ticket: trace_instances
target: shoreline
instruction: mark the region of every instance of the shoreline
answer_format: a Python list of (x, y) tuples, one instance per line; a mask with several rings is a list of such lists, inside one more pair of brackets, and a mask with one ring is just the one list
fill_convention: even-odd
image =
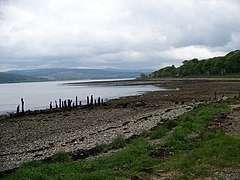
[(142, 85), (156, 85), (169, 83), (174, 82), (194, 81), (207, 81), (211, 82), (218, 81), (231, 81), (236, 82), (240, 81), (240, 78), (158, 78), (150, 79), (152, 78), (146, 79), (140, 79), (136, 78), (136, 79), (127, 80), (123, 80), (105, 81), (96, 81), (82, 82), (64, 83), (62, 84), (69, 85), (108, 85), (119, 86), (123, 86)]
[(224, 95), (227, 97), (237, 96), (240, 89), (240, 80), (228, 81), (222, 81), (216, 80), (212, 81), (200, 80), (191, 80), (172, 81), (166, 80), (161, 84), (173, 88), (179, 87), (178, 91), (171, 90), (150, 92), (140, 95), (124, 97), (108, 100), (106, 106), (87, 109), (74, 109), (62, 112), (56, 112), (48, 114), (40, 114), (31, 116), (13, 117), (0, 121), (1, 140), (0, 159), (1, 163), (0, 172), (16, 168), (22, 163), (35, 159), (44, 159), (49, 157), (61, 150), (73, 153), (82, 149), (90, 149), (101, 143), (110, 143), (117, 135), (121, 134), (126, 138), (139, 134), (145, 130), (155, 127), (157, 124), (170, 119), (192, 108), (199, 103), (205, 103), (214, 100), (215, 96), (215, 92), (217, 92), (216, 98), (220, 98)]
[[(99, 109), (85, 110), (78, 113), (82, 113), (78, 118), (87, 112), (87, 117), (92, 116), (93, 118), (84, 122), (84, 117), (82, 124), (86, 124), (83, 126), (75, 129), (74, 125), (72, 124), (71, 128), (63, 127), (62, 122), (58, 121), (57, 125), (62, 126), (61, 130), (57, 128), (53, 131), (59, 131), (58, 133), (54, 133), (49, 137), (37, 137), (38, 135), (33, 132), (36, 136), (33, 138), (29, 138), (30, 142), (22, 140), (22, 143), (17, 143), (13, 136), (8, 138), (16, 142), (8, 147), (1, 147), (1, 159), (3, 167), (0, 167), (0, 171), (8, 171), (17, 167), (21, 164), (29, 161), (33, 159), (38, 160), (43, 160), (49, 158), (58, 152), (63, 150), (74, 155), (79, 151), (87, 151), (92, 149), (101, 144), (110, 144), (118, 135), (122, 135), (125, 139), (129, 139), (133, 137), (141, 134), (145, 131), (153, 128), (157, 125), (184, 113), (192, 109), (197, 104), (179, 105), (170, 104), (160, 109), (153, 109), (144, 107), (134, 108), (129, 108)], [(34, 123), (35, 127), (31, 130), (36, 130), (36, 126), (47, 126), (51, 124), (51, 120), (42, 119), (35, 117), (35, 118), (28, 116), (24, 118), (20, 118), (7, 123), (10, 123), (13, 129), (15, 123), (18, 126), (26, 126), (28, 130)], [(75, 110), (66, 112), (63, 115), (62, 120), (71, 123), (72, 120), (63, 117), (71, 117)], [(60, 116), (55, 114), (54, 117), (49, 115), (56, 120)], [(79, 121), (76, 118), (72, 123)], [(18, 135), (23, 135), (19, 131)], [(114, 119), (111, 118), (114, 114)], [(120, 118), (124, 116), (124, 119)], [(28, 133), (32, 133), (29, 130)], [(65, 132), (61, 132), (62, 129)], [(99, 118), (99, 114), (101, 114)]]
[[(105, 100), (110, 99), (117, 98), (122, 96), (140, 94), (140, 92), (151, 91), (156, 90), (158, 87), (150, 86), (142, 86), (140, 87), (136, 86), (132, 91), (132, 87), (123, 87), (123, 90), (117, 87), (109, 86), (93, 87), (89, 85), (81, 87), (68, 86), (66, 83), (72, 83), (77, 81), (69, 81), (65, 82), (58, 82), (44, 83), (42, 84), (37, 82), (34, 86), (28, 85), (15, 84), (12, 88), (12, 85), (3, 86), (1, 93), (5, 93), (1, 97), (2, 102), (0, 104), (1, 109), (0, 112), (1, 115), (9, 115), (17, 112), (17, 106), (21, 104), (21, 98), (24, 98), (25, 102), (25, 111), (31, 110), (32, 111), (43, 111), (50, 108), (50, 104), (52, 101), (52, 108), (60, 107), (59, 103), (59, 99), (68, 101), (68, 99), (72, 100), (72, 104), (76, 104), (76, 98), (77, 96), (79, 106), (80, 104), (80, 100), (82, 105), (87, 104), (87, 96), (94, 95), (96, 99), (99, 97)], [(16, 88), (20, 87), (19, 93), (12, 92)], [(42, 90), (45, 88), (46, 86), (46, 90)], [(106, 93), (107, 90), (110, 93)]]

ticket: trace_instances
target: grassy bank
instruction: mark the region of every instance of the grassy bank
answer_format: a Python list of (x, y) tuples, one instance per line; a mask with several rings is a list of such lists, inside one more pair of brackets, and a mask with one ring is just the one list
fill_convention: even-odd
[(46, 163), (35, 161), (22, 165), (17, 171), (3, 178), (6, 179), (105, 179), (146, 179), (156, 177), (166, 177), (170, 176), (179, 179), (185, 179), (211, 177), (218, 171), (225, 168), (229, 168), (233, 170), (240, 168), (240, 135), (234, 135), (227, 133), (222, 128), (209, 128), (209, 124), (217, 118), (222, 117), (230, 111), (229, 103), (239, 103), (239, 101), (231, 100), (232, 101), (211, 104), (201, 106), (175, 119), (158, 126), (152, 131), (143, 133), (142, 137), (135, 138), (129, 142), (124, 141), (120, 136), (110, 145), (99, 145), (97, 148), (98, 151), (106, 152), (112, 149), (124, 148), (113, 154), (105, 157), (96, 158), (92, 160), (80, 161), (74, 161), (70, 156), (63, 152), (56, 154), (50, 163)]

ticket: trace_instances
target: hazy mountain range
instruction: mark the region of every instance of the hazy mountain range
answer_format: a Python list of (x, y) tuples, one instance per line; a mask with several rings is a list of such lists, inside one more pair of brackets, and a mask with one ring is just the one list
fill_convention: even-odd
[(60, 68), (56, 69), (52, 68), (54, 69), (45, 69), (23, 70), (16, 70), (4, 72), (0, 72), (0, 83), (9, 83), (28, 82), (49, 81), (56, 81), (75, 80), (96, 79), (101, 79), (122, 78), (134, 78), (139, 77), (141, 73), (149, 73), (153, 70), (128, 70), (106, 69), (76, 69)]

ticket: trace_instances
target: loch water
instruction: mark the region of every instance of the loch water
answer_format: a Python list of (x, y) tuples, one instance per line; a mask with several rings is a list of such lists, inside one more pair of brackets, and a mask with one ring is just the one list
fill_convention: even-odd
[[(21, 104), (20, 99), (24, 97), (25, 106), (25, 110), (45, 109), (49, 107), (50, 102), (52, 101), (54, 107), (54, 101), (60, 98), (63, 100), (68, 99), (72, 99), (74, 102), (77, 95), (78, 99), (82, 104), (86, 104), (86, 97), (92, 95), (96, 98), (100, 97), (105, 100), (126, 96), (137, 95), (146, 92), (150, 91), (163, 90), (162, 88), (150, 85), (141, 85), (121, 86), (99, 85), (70, 85), (66, 83), (83, 82), (88, 82), (87, 80), (83, 81), (60, 81), (42, 82), (20, 83), (14, 83), (0, 84), (0, 114), (2, 114), (16, 111), (16, 107)], [(116, 80), (115, 78), (110, 80)]]

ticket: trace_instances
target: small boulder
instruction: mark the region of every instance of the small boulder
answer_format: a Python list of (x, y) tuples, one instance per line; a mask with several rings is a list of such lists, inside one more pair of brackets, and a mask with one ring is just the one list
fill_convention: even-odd
[(135, 107), (139, 107), (144, 106), (147, 104), (142, 101), (139, 101), (135, 103)]

